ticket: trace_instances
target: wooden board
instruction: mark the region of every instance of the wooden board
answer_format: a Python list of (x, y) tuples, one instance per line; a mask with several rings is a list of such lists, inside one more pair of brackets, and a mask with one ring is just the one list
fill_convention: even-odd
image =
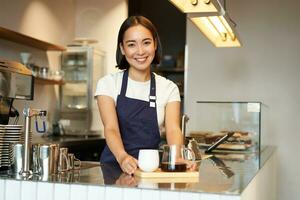
[(152, 178), (150, 179), (157, 178), (192, 178), (198, 178), (199, 176), (199, 171), (195, 171), (177, 172), (164, 172), (160, 170), (162, 169), (157, 169), (156, 171), (152, 172), (144, 172), (138, 169), (137, 169), (134, 174), (136, 176), (142, 178)]

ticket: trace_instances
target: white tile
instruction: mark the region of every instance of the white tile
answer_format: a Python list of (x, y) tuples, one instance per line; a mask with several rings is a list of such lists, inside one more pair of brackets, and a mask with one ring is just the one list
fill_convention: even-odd
[(209, 194), (201, 193), (200, 196), (200, 200), (220, 200), (220, 196), (216, 194)]
[(70, 199), (73, 200), (86, 200), (88, 195), (87, 190), (88, 186), (86, 185), (73, 185), (73, 183), (70, 187)]
[(27, 181), (22, 181), (21, 184), (21, 200), (36, 200), (37, 190), (37, 182)]
[(40, 200), (53, 200), (54, 184), (52, 183), (42, 182), (38, 182), (37, 185), (37, 199)]
[(143, 189), (141, 192), (141, 200), (159, 200), (160, 198), (160, 192), (161, 191), (157, 190)]
[(1, 200), (4, 199), (5, 195), (5, 180), (0, 179), (0, 198)]
[(105, 200), (122, 200), (123, 194), (122, 188), (107, 186), (109, 187), (105, 187)]
[(123, 200), (140, 200), (141, 198), (141, 191), (140, 189), (132, 188), (124, 188), (123, 191)]
[(240, 200), (240, 196), (236, 195), (221, 195), (220, 198), (220, 200)]
[(104, 199), (105, 197), (105, 187), (99, 186), (88, 186), (88, 200), (97, 200)]
[(20, 197), (21, 193), (21, 183), (20, 181), (12, 180), (6, 180), (5, 187), (5, 198), (3, 199), (8, 200), (20, 200), (21, 196)]
[(161, 191), (160, 194), (160, 199), (163, 200), (179, 200), (179, 192), (171, 191)]
[(180, 192), (180, 200), (199, 200), (200, 198), (200, 197), (199, 193), (184, 192)]
[(70, 198), (70, 185), (68, 184), (55, 184), (54, 187), (54, 200), (69, 200)]

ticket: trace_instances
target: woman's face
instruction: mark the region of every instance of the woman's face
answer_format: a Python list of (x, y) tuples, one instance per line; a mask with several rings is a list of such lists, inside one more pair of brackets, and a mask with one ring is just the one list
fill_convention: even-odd
[(124, 35), (123, 42), (120, 46), (121, 51), (124, 56), (125, 56), (127, 61), (131, 67), (135, 68), (137, 70), (142, 71), (146, 70), (151, 67), (150, 66), (155, 56), (156, 44), (150, 31), (146, 28), (141, 25), (131, 27), (125, 31)]

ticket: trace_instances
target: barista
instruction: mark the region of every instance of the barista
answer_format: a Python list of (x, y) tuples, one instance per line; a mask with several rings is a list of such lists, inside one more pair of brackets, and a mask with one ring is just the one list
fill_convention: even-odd
[(132, 175), (137, 168), (137, 161), (139, 149), (158, 149), (160, 141), (160, 136), (161, 130), (165, 129), (168, 144), (182, 144), (182, 136), (180, 126), (180, 97), (178, 87), (172, 81), (151, 72), (151, 64), (159, 64), (161, 56), (161, 46), (158, 34), (153, 24), (146, 18), (142, 16), (131, 16), (124, 21), (119, 30), (117, 48), (116, 54), (117, 68), (121, 70), (115, 73), (109, 74), (99, 80), (97, 86), (96, 93), (99, 110), (104, 127), (104, 133), (107, 144), (102, 153), (100, 160), (101, 163), (118, 163), (123, 172)]

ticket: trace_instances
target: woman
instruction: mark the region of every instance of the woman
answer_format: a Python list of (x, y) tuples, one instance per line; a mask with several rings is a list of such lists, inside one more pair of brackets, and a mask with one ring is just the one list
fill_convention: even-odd
[(172, 82), (161, 76), (151, 73), (151, 64), (159, 64), (161, 55), (161, 46), (158, 34), (152, 23), (146, 18), (142, 16), (131, 16), (123, 22), (119, 31), (116, 55), (117, 65), (116, 67), (122, 70), (116, 73), (107, 75), (99, 80), (96, 91), (97, 100), (100, 113), (104, 128), (104, 133), (107, 145), (103, 151), (100, 160), (101, 163), (106, 163), (117, 162), (125, 173), (133, 174), (137, 167), (137, 160), (139, 149), (149, 148), (153, 149), (157, 149), (160, 141), (160, 132), (164, 127), (166, 131), (166, 136), (168, 144), (182, 144), (182, 136), (179, 123), (180, 119), (180, 97), (178, 87)]

